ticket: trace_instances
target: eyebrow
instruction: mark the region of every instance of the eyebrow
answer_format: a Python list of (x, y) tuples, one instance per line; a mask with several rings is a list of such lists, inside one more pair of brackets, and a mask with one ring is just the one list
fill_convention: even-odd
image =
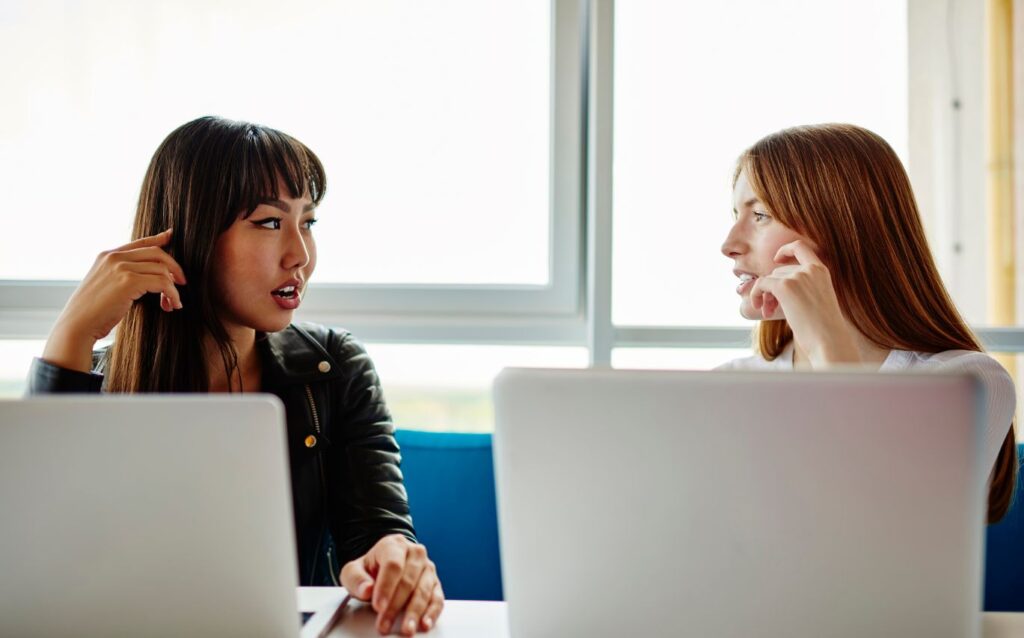
[[(761, 199), (754, 197), (747, 200), (740, 205), (745, 208), (750, 207), (757, 203), (761, 203)], [(733, 208), (734, 213), (738, 214), (737, 208)]]
[[(268, 198), (260, 201), (261, 204), (266, 204), (274, 207), (282, 211), (282, 212), (290, 214), (291, 210), (289, 206), (281, 200)], [(315, 208), (315, 204), (311, 202), (303, 208), (303, 213), (311, 211)]]

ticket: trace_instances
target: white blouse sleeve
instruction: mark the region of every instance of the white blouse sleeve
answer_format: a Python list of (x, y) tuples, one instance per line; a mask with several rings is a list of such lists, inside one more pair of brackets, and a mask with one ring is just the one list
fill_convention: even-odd
[[(1016, 391), (1011, 377), (999, 362), (985, 353), (962, 351), (955, 356), (941, 362), (939, 367), (943, 370), (972, 372), (980, 377), (986, 393), (985, 404), (987, 419), (983, 442), (985, 467), (991, 472), (1015, 415), (1016, 405)], [(935, 358), (941, 358), (945, 353), (941, 353)]]

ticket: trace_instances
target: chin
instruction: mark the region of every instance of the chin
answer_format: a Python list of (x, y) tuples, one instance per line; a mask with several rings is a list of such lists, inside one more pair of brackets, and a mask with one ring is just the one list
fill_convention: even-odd
[(748, 300), (742, 300), (740, 308), (740, 314), (744, 319), (751, 320), (758, 320), (762, 319), (761, 313), (753, 308)]
[(287, 319), (283, 319), (275, 322), (271, 321), (264, 322), (262, 326), (257, 328), (258, 331), (268, 333), (278, 332), (288, 327), (292, 322), (292, 318), (290, 315)]
[(283, 313), (278, 317), (266, 317), (254, 318), (244, 323), (249, 327), (259, 332), (268, 333), (278, 332), (286, 328), (292, 321), (293, 313)]

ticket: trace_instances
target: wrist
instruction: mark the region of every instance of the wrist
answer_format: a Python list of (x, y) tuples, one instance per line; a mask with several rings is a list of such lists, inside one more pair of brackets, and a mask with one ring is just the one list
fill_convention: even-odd
[(42, 359), (54, 365), (71, 370), (83, 372), (89, 372), (92, 368), (92, 351), (97, 340), (86, 331), (82, 331), (73, 326), (63, 325), (59, 321), (48, 338), (42, 355)]
[(855, 340), (850, 331), (850, 325), (840, 316), (821, 322), (816, 328), (814, 337), (803, 341), (807, 358), (813, 368), (825, 368), (838, 365), (849, 365), (858, 363), (861, 357)]
[(810, 346), (807, 351), (807, 355), (813, 368), (826, 368), (838, 365), (855, 365), (862, 362), (859, 349), (853, 339), (844, 333), (834, 333), (831, 338), (824, 339)]

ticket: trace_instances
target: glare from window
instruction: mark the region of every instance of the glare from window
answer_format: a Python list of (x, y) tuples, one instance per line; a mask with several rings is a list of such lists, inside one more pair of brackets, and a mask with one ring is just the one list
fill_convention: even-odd
[(380, 377), (384, 393), (396, 427), (407, 429), (446, 431), (487, 432), (494, 430), (494, 419), (491, 384), (504, 367), (584, 368), (588, 364), (587, 349), (580, 347), (552, 347), (382, 344), (366, 344)]
[(27, 388), (27, 378), (32, 359), (41, 355), (46, 341), (38, 340), (0, 340), (0, 398), (17, 398), (23, 396)]
[[(14, 2), (0, 10), (0, 82), (6, 88), (0, 106), (0, 166), (5, 202), (5, 229), (0, 235), (0, 279), (80, 279), (99, 251), (127, 242), (144, 170), (161, 140), (177, 126), (207, 113), (263, 123), (296, 136), (320, 155), (328, 175), (328, 194), (320, 209), (318, 282), (372, 283), (547, 284), (549, 280), (550, 3), (509, 3), (486, 0), (288, 2), (225, 0), (214, 2), (65, 2)], [(41, 252), (60, 259), (39, 259)]]
[(789, 126), (825, 122), (850, 122), (869, 128), (885, 138), (906, 163), (908, 142), (907, 4), (901, 0), (874, 0), (852, 3), (841, 0), (737, 0), (729, 2), (662, 2), (658, 0), (632, 0), (615, 4), (615, 80), (613, 321), (620, 325), (745, 325), (739, 313), (732, 264), (718, 252), (731, 224), (731, 181), (736, 159), (743, 150), (764, 135)]

